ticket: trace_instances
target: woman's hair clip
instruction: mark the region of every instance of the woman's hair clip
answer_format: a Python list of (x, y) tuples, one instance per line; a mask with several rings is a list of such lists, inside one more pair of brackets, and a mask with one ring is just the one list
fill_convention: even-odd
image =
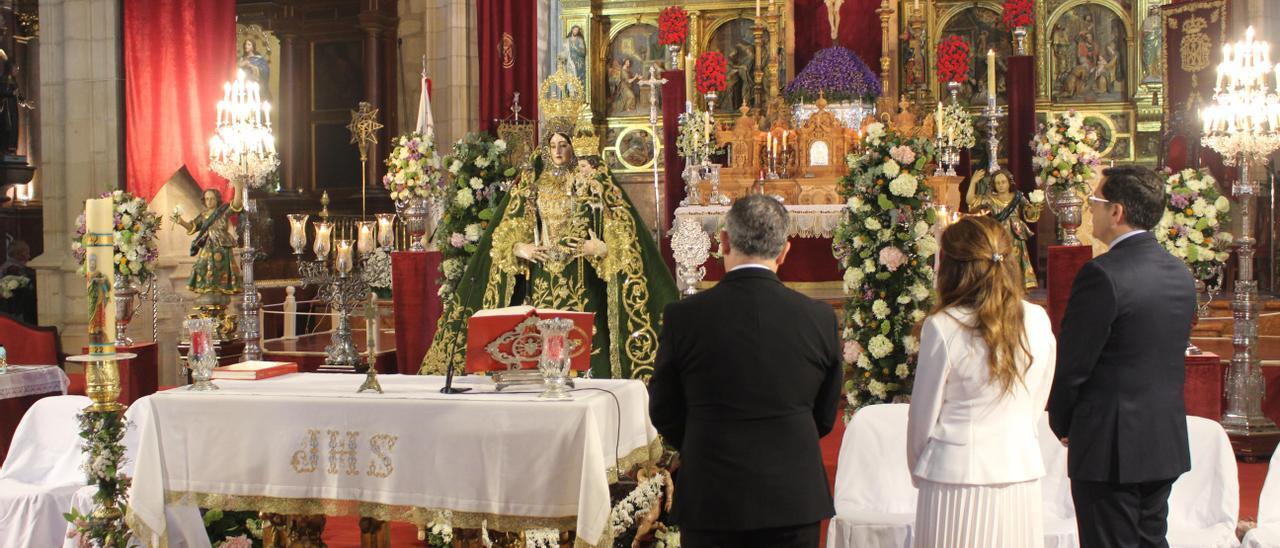
[(999, 263), (1003, 261), (1004, 255), (1000, 253), (993, 253), (991, 257), (991, 260), (996, 263)]

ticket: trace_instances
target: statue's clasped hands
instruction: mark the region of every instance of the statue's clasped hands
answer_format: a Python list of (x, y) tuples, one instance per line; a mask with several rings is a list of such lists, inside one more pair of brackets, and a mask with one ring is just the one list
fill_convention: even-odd
[[(581, 256), (591, 258), (598, 258), (607, 255), (607, 245), (597, 237), (594, 231), (589, 231), (588, 238), (567, 238), (562, 242), (561, 246), (574, 256)], [(539, 246), (529, 243), (516, 244), (513, 251), (515, 255), (520, 258), (535, 263), (540, 263), (548, 260), (557, 254), (557, 250), (550, 246)]]

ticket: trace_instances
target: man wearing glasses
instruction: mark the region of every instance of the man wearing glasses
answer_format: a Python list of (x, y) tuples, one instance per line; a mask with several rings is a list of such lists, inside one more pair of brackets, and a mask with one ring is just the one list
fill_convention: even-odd
[(1068, 466), (1082, 547), (1166, 547), (1168, 500), (1173, 482), (1190, 467), (1184, 400), (1184, 352), (1191, 329), (1196, 300), (1193, 278), (1183, 263), (1163, 249), (1150, 232), (1162, 216), (1167, 198), (1162, 177), (1146, 167), (1120, 166), (1104, 170), (1102, 181), (1088, 200), (1093, 219), (1092, 236), (1110, 244), (1110, 250), (1085, 264), (1075, 278), (1059, 335), (1057, 369), (1048, 406), (1052, 430), (1068, 448)]

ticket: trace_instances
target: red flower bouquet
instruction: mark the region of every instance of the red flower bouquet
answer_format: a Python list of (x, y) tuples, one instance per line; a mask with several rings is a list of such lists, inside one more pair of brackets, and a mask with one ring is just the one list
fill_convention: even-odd
[(682, 8), (678, 6), (672, 6), (661, 10), (658, 20), (659, 26), (659, 44), (664, 45), (684, 45), (689, 29), (689, 20), (688, 13)]
[(940, 42), (937, 49), (937, 64), (938, 78), (940, 82), (964, 82), (968, 80), (969, 72), (970, 46), (961, 38), (951, 34)]
[(698, 57), (695, 67), (697, 91), (703, 94), (714, 92), (718, 93), (725, 90), (727, 86), (727, 60), (720, 52), (710, 51), (702, 54)]
[(1018, 27), (1030, 27), (1033, 23), (1033, 5), (1032, 0), (1004, 0), (1002, 20), (1006, 28), (1011, 29)]

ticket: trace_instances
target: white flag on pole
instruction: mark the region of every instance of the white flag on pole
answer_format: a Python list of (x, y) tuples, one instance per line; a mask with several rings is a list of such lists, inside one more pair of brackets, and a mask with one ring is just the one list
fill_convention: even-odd
[(431, 110), (428, 86), (428, 80), (426, 76), (425, 65), (421, 80), (421, 89), (417, 120), (416, 131), (429, 137), (434, 137), (434, 123)]

